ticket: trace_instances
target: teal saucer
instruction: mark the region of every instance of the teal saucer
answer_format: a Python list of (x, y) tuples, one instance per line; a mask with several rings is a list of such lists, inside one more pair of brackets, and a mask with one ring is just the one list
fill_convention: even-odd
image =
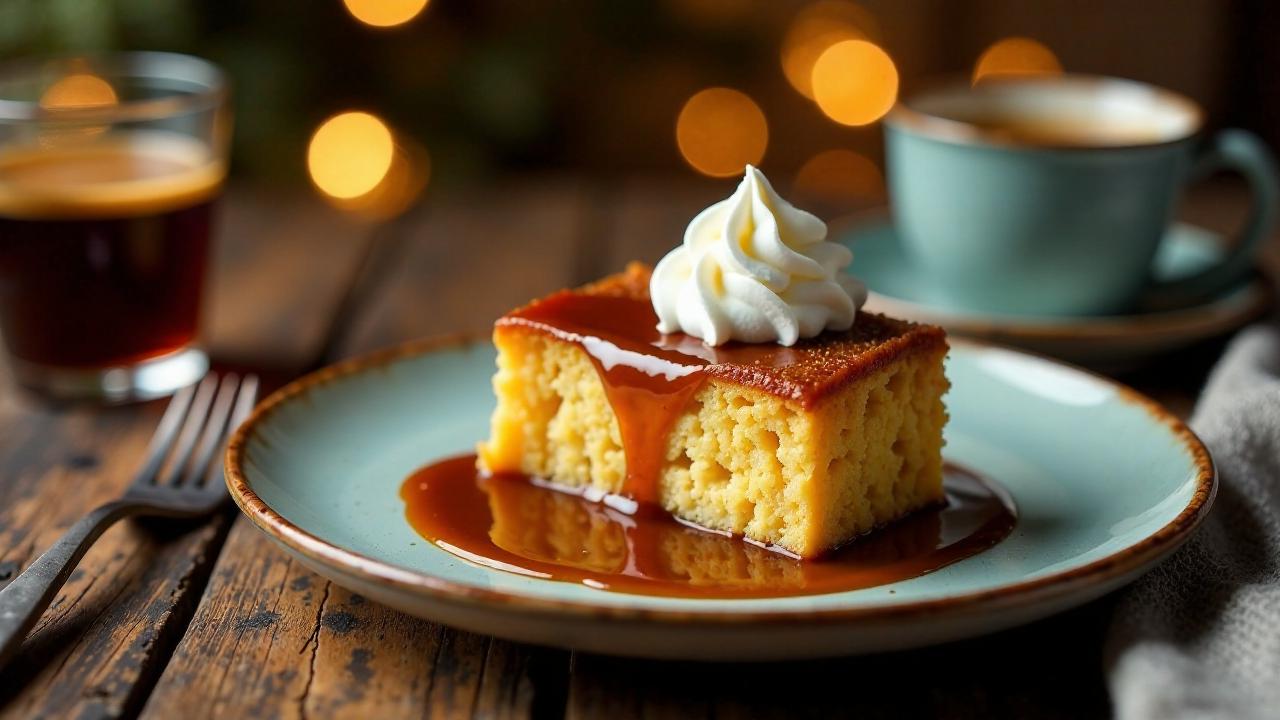
[[(1234, 330), (1267, 311), (1273, 298), (1272, 283), (1260, 271), (1210, 301), (1194, 306), (1110, 316), (1032, 316), (1013, 312), (993, 313), (970, 310), (951, 298), (909, 260), (890, 220), (881, 214), (848, 222), (845, 229), (836, 233), (837, 239), (854, 250), (853, 274), (865, 281), (870, 291), (868, 310), (940, 325), (954, 334), (1011, 345), (1095, 367), (1111, 369), (1132, 365), (1164, 352), (1171, 351)], [(1177, 222), (1170, 227), (1155, 261), (1155, 277), (1164, 281), (1186, 276), (1215, 263), (1223, 253), (1221, 239), (1215, 232)]]
[(225, 466), (231, 495), (253, 523), (300, 562), (344, 587), (408, 613), (487, 635), (611, 654), (661, 658), (756, 660), (831, 656), (913, 647), (996, 631), (1079, 605), (1129, 582), (1179, 547), (1207, 512), (1215, 489), (1213, 466), (1203, 446), (1177, 418), (1128, 389), (1083, 371), (1009, 350), (958, 341), (950, 354), (946, 459), (984, 474), (1009, 491), (1018, 509), (1018, 524), (1003, 542), (973, 557), (908, 580), (853, 591), (762, 599), (670, 598), (612, 592), (477, 565), (420, 538), (408, 523), (398, 491), (406, 476), (428, 462), (470, 451), (488, 432), (495, 353), (489, 342), (422, 342), (341, 364), (296, 381), (264, 401), (231, 441)]

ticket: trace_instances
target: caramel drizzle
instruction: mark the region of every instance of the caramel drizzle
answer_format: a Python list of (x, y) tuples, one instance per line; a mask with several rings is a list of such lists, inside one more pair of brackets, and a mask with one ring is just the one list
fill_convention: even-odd
[(626, 297), (588, 295), (564, 291), (502, 318), (498, 324), (530, 327), (580, 346), (589, 356), (598, 373), (618, 423), (626, 464), (626, 477), (620, 493), (640, 503), (658, 505), (660, 473), (665, 464), (671, 430), (705, 380), (705, 369), (715, 358), (714, 352), (689, 335), (665, 335), (656, 331), (657, 318), (648, 302)]
[(473, 455), (428, 464), (407, 478), (400, 488), (407, 519), (416, 532), (442, 549), (481, 566), (544, 579), (584, 584), (597, 589), (674, 597), (763, 598), (845, 591), (897, 582), (928, 573), (988, 549), (1004, 539), (1015, 525), (1013, 506), (1006, 493), (980, 476), (949, 464), (944, 471), (947, 506), (923, 510), (815, 559), (800, 560), (726, 535), (688, 526), (657, 508), (642, 508), (632, 515), (520, 475), (478, 476)]

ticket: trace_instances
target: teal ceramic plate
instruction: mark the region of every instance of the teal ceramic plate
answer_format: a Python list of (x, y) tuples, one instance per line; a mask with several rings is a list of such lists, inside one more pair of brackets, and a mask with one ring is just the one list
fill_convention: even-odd
[(227, 456), (227, 479), (234, 499), (254, 523), (304, 564), (341, 585), (403, 611), (480, 633), (611, 654), (667, 658), (755, 660), (840, 655), (924, 645), (1011, 627), (1086, 602), (1137, 577), (1181, 544), (1208, 510), (1216, 486), (1212, 464), (1203, 446), (1181, 422), (1134, 392), (1079, 370), (1017, 352), (965, 343), (954, 346), (947, 365), (953, 388), (948, 396), (947, 458), (985, 473), (1010, 491), (1019, 509), (1019, 522), (1009, 538), (982, 554), (908, 581), (850, 592), (769, 599), (681, 599), (621, 594), (482, 568), (439, 549), (418, 537), (405, 520), (397, 488), (410, 472), (429, 461), (468, 451), (487, 434), (494, 352), (489, 343), (452, 342), (413, 345), (335, 366), (293, 383), (267, 399), (233, 437)]
[[(1123, 315), (1083, 317), (1046, 317), (1011, 314), (1002, 315), (970, 311), (951, 301), (910, 262), (889, 219), (880, 213), (846, 221), (838, 238), (856, 252), (851, 272), (865, 281), (871, 291), (867, 309), (940, 325), (955, 334), (1018, 347), (1094, 367), (1113, 369), (1129, 367), (1160, 353), (1171, 351), (1239, 328), (1268, 310), (1273, 295), (1271, 282), (1261, 272), (1206, 303), (1188, 307)], [(1157, 277), (1164, 279), (1180, 278), (1215, 263), (1222, 254), (1221, 238), (1208, 230), (1187, 224), (1171, 225), (1154, 264)]]

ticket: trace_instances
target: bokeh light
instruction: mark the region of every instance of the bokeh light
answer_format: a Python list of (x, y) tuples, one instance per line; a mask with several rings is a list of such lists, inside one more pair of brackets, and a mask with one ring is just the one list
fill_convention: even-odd
[(874, 162), (862, 154), (846, 149), (832, 149), (817, 153), (803, 164), (795, 176), (793, 190), (796, 195), (842, 206), (853, 205), (883, 198), (885, 194), (884, 178), (880, 170)]
[(117, 104), (118, 100), (117, 94), (111, 84), (102, 78), (89, 73), (72, 73), (61, 78), (47, 88), (41, 96), (39, 103), (41, 107), (48, 110), (104, 107)]
[(821, 54), (837, 42), (856, 39), (877, 40), (879, 27), (871, 13), (861, 6), (841, 0), (820, 0), (801, 10), (792, 21), (782, 41), (780, 59), (784, 74), (790, 84), (805, 97), (813, 99), (812, 80), (813, 68)]
[(428, 0), (343, 0), (344, 4), (351, 15), (361, 22), (371, 26), (383, 28), (397, 26), (412, 20), (426, 7)]
[(386, 177), (393, 163), (394, 143), (390, 130), (382, 120), (366, 112), (344, 112), (325, 120), (312, 135), (307, 152), (307, 166), (312, 181), (321, 192), (339, 200), (356, 198), (368, 194)]
[(984, 79), (1014, 76), (1056, 75), (1062, 74), (1063, 70), (1061, 63), (1053, 52), (1043, 44), (1033, 39), (1022, 37), (1010, 37), (998, 41), (987, 48), (981, 55), (975, 64), (972, 79), (973, 85)]
[(750, 97), (739, 91), (722, 87), (712, 87), (700, 91), (688, 99), (677, 117), (676, 130), (677, 145), (682, 156), (696, 170), (712, 177), (725, 177), (741, 174), (746, 164), (758, 164), (763, 157), (768, 143), (768, 131), (766, 119), (761, 109)]
[(410, 207), (427, 185), (431, 168), (430, 158), (425, 148), (410, 139), (397, 136), (380, 118), (365, 112), (349, 111), (332, 116), (321, 124), (313, 134), (308, 147), (307, 166), (312, 183), (332, 205), (368, 219), (385, 220), (400, 214)]
[(382, 181), (369, 192), (356, 198), (341, 201), (331, 200), (338, 207), (355, 213), (367, 219), (384, 220), (397, 216), (409, 208), (423, 191), (428, 182), (431, 169), (430, 157), (424, 148), (408, 141), (397, 142), (390, 167)]
[(821, 110), (833, 120), (845, 125), (860, 126), (875, 122), (888, 112), (896, 101), (899, 83), (897, 69), (888, 54), (875, 44), (864, 40), (846, 40), (837, 43), (824, 51), (815, 64), (812, 75), (814, 98)]

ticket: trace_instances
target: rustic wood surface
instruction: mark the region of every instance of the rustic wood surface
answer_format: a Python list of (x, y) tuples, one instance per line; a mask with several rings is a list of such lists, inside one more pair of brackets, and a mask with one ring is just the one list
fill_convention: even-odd
[[(0, 717), (398, 717), (759, 717), (898, 716), (907, 712), (950, 717), (1083, 717), (1108, 712), (1100, 658), (1110, 598), (1055, 618), (985, 638), (907, 653), (814, 662), (739, 666), (626, 660), (522, 645), (453, 630), (387, 609), (313, 575), (278, 550), (230, 510), (201, 525), (124, 522), (100, 539), (25, 644), (20, 659), (0, 675)], [(532, 297), (615, 270), (631, 259), (655, 260), (678, 239), (688, 216), (725, 192), (720, 184), (632, 180), (604, 186), (568, 176), (529, 180), (427, 203), (389, 226), (373, 228), (343, 217), (310, 198), (234, 192), (226, 206), (209, 292), (208, 344), (221, 362), (260, 369), (275, 383), (325, 362), (422, 335), (484, 330), (497, 314)], [(0, 398), (0, 587), (90, 508), (126, 486), (161, 409), (158, 403), (111, 409), (50, 408), (15, 391), (6, 380)], [(1161, 365), (1123, 378), (1186, 414), (1221, 342), (1205, 344)], [(1242, 201), (1228, 186), (1202, 192), (1185, 212), (1203, 224), (1230, 229)]]

